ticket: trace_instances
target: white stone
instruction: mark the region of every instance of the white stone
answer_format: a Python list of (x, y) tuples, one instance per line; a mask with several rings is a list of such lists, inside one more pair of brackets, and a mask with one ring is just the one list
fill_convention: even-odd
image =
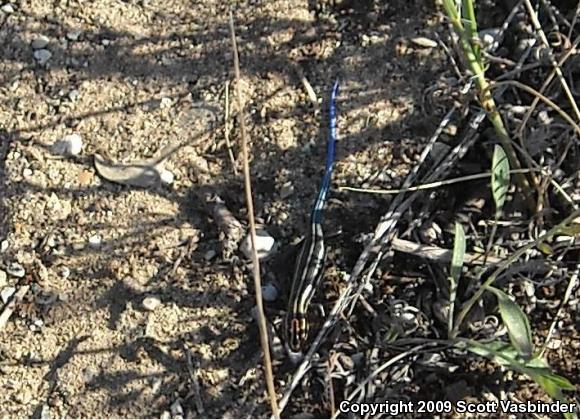
[[(275, 239), (271, 236), (264, 230), (258, 230), (256, 233), (256, 248), (259, 260), (269, 257), (275, 249)], [(248, 259), (252, 259), (252, 253), (251, 236), (252, 235), (248, 234), (241, 243), (240, 248), (242, 252)]]
[(88, 238), (88, 243), (90, 247), (94, 248), (98, 248), (101, 246), (102, 242), (102, 238), (100, 235), (96, 234), (91, 236)]
[(69, 31), (66, 35), (67, 39), (71, 41), (77, 41), (79, 38), (82, 32), (83, 31), (77, 30), (71, 30), (73, 31)]
[(52, 55), (52, 54), (49, 50), (45, 49), (37, 49), (39, 50), (35, 50), (33, 54), (35, 58), (40, 65), (44, 65), (45, 64), (51, 59)]
[(171, 185), (174, 181), (175, 177), (173, 173), (165, 169), (164, 169), (160, 171), (160, 176), (161, 182), (167, 185)]
[(43, 49), (48, 45), (50, 41), (49, 38), (43, 35), (40, 35), (31, 42), (31, 44), (32, 48), (36, 50)]
[(55, 143), (52, 147), (52, 151), (56, 154), (65, 156), (70, 155), (74, 156), (80, 154), (83, 146), (83, 142), (81, 136), (75, 132), (74, 134), (68, 135), (64, 137)]
[(10, 275), (14, 277), (20, 278), (24, 277), (25, 273), (23, 266), (16, 262), (13, 262), (8, 266), (6, 272)]
[(161, 301), (158, 297), (154, 296), (150, 296), (143, 299), (142, 304), (143, 308), (147, 310), (148, 311), (153, 311), (158, 307), (161, 305)]
[(7, 285), (7, 275), (5, 271), (1, 270), (0, 271), (0, 288), (2, 288)]
[(431, 39), (424, 37), (414, 37), (416, 38), (411, 38), (411, 42), (416, 45), (420, 47), (427, 48), (433, 48), (437, 47), (437, 42)]
[(16, 292), (16, 288), (12, 286), (8, 286), (8, 287), (3, 288), (1, 292), (0, 293), (0, 297), (3, 303), (7, 304), (10, 299), (15, 292)]
[(1, 9), (4, 13), (9, 14), (14, 13), (15, 10), (13, 5), (9, 3), (2, 5)]

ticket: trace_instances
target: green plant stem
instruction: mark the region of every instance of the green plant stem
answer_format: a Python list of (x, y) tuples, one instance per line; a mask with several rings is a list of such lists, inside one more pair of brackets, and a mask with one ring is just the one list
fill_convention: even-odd
[[(444, 0), (444, 6), (451, 23), (459, 37), (460, 44), (467, 60), (467, 64), (474, 77), (479, 95), (479, 102), (486, 112), (488, 118), (492, 124), (500, 142), (503, 147), (510, 162), (510, 166), (515, 169), (522, 169), (521, 164), (511, 143), (511, 139), (507, 130), (499, 113), (491, 92), (490, 85), (485, 77), (485, 72), (482, 60), (478, 52), (478, 47), (470, 37), (470, 33), (476, 28), (474, 7), (471, 0), (464, 0), (463, 4), (466, 11), (469, 24), (469, 29), (465, 28), (457, 11), (451, 0)], [(531, 192), (531, 188), (527, 178), (521, 173), (516, 175), (516, 181), (523, 192), (530, 211), (535, 212), (536, 206)]]
[(560, 223), (541, 236), (533, 242), (519, 249), (507, 258), (489, 277), (483, 284), (465, 304), (460, 311), (455, 322), (454, 329), (450, 337), (451, 338), (456, 338), (460, 327), (466, 316), (474, 305), (482, 296), (488, 287), (492, 285), (500, 274), (529, 250), (540, 243), (549, 239), (560, 231), (564, 227), (574, 220), (576, 217), (580, 216), (580, 208), (572, 213)]

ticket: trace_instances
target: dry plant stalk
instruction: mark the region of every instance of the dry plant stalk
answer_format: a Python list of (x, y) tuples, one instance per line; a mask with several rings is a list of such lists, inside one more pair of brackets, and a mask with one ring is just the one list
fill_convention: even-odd
[(249, 225), (252, 247), (252, 266), (258, 313), (258, 322), (260, 335), (260, 339), (264, 358), (264, 365), (267, 389), (273, 415), (277, 420), (279, 417), (279, 412), (274, 384), (267, 328), (263, 305), (261, 287), (260, 268), (258, 256), (256, 250), (256, 232), (252, 194), (248, 150), (247, 134), (243, 111), (243, 104), (240, 86), (240, 76), (239, 61), (233, 17), (231, 10), (229, 11), (229, 22), (233, 52), (237, 99), (239, 103), (240, 130), (241, 134), (244, 183)]

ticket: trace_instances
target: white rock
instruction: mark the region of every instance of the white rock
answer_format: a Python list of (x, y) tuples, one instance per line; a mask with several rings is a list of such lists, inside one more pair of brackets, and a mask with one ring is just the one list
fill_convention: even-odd
[(154, 296), (150, 296), (143, 299), (142, 304), (143, 308), (147, 310), (148, 311), (153, 311), (158, 307), (161, 305), (161, 301), (158, 297)]
[(16, 292), (16, 288), (12, 286), (10, 286), (3, 288), (0, 292), (0, 297), (3, 303), (7, 304), (10, 299), (15, 292)]
[(278, 288), (272, 283), (270, 282), (263, 285), (262, 286), (262, 294), (263, 300), (268, 301), (266, 302), (271, 302), (276, 300), (278, 296)]
[[(266, 258), (272, 254), (275, 249), (275, 239), (271, 236), (264, 230), (258, 230), (256, 233), (256, 248), (259, 260)], [(251, 259), (252, 255), (251, 235), (249, 233), (244, 239), (240, 245), (240, 249), (245, 256), (249, 259)]]
[(77, 30), (71, 30), (73, 31), (69, 31), (66, 35), (67, 39), (71, 41), (77, 41), (79, 38), (82, 32), (83, 31)]
[(70, 277), (71, 272), (69, 268), (65, 266), (62, 266), (59, 271), (60, 274), (62, 278), (66, 279), (69, 277)]
[(64, 199), (61, 200), (54, 192), (48, 198), (46, 203), (45, 210), (46, 215), (50, 218), (54, 220), (64, 220), (68, 218), (72, 211), (72, 205), (70, 200)]
[(74, 156), (80, 154), (83, 146), (83, 142), (81, 136), (75, 132), (74, 134), (68, 135), (64, 137), (55, 143), (52, 147), (53, 153), (64, 156), (68, 155), (72, 155)]
[(33, 55), (34, 57), (40, 65), (45, 65), (52, 56), (52, 54), (49, 50), (45, 49), (39, 49), (34, 51)]
[(2, 288), (7, 285), (7, 275), (5, 271), (1, 270), (0, 271), (0, 288)]
[(416, 45), (420, 47), (427, 48), (433, 48), (437, 47), (437, 42), (431, 39), (424, 37), (413, 37), (415, 38), (411, 38), (411, 42)]
[(40, 35), (31, 42), (31, 44), (32, 48), (36, 50), (43, 49), (48, 45), (50, 41), (49, 38), (43, 35)]
[(174, 177), (175, 178), (173, 173), (165, 169), (163, 169), (162, 171), (161, 169), (160, 176), (161, 182), (167, 185), (171, 185), (174, 181)]
[(96, 234), (91, 236), (88, 238), (88, 243), (90, 247), (94, 248), (98, 248), (101, 246), (102, 242), (102, 238), (100, 235)]
[(8, 241), (7, 240), (3, 240), (0, 244), (0, 252), (4, 253), (5, 252), (8, 250), (9, 246), (10, 246)]
[(15, 10), (13, 5), (9, 3), (2, 5), (1, 9), (4, 13), (9, 14), (14, 13)]
[(20, 278), (24, 277), (25, 273), (23, 266), (16, 262), (13, 262), (8, 266), (6, 272), (10, 275), (14, 277)]

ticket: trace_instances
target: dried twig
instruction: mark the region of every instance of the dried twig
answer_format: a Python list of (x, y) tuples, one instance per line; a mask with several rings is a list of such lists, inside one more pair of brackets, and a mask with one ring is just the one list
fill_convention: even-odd
[(234, 60), (234, 67), (236, 83), (236, 90), (239, 107), (239, 115), (241, 134), (244, 183), (252, 248), (252, 266), (258, 313), (258, 323), (259, 327), (261, 344), (263, 352), (266, 383), (273, 415), (275, 418), (279, 418), (279, 413), (273, 377), (266, 320), (263, 305), (259, 261), (256, 249), (256, 228), (255, 224), (248, 150), (248, 139), (243, 111), (243, 103), (240, 85), (241, 81), (239, 65), (239, 59), (232, 11), (230, 9), (229, 16), (229, 22)]

